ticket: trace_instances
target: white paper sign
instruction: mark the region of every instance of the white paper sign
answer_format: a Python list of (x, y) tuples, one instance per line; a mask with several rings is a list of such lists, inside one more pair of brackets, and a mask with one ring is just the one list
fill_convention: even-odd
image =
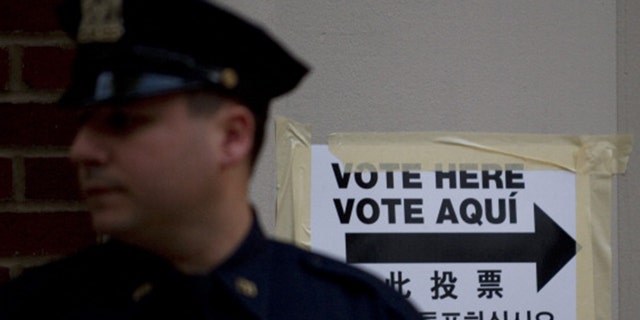
[(332, 155), (326, 146), (317, 145), (312, 147), (311, 200), (311, 249), (365, 269), (378, 276), (416, 305), (425, 319), (504, 320), (521, 320), (576, 319), (576, 203), (575, 174), (561, 170), (525, 171), (522, 164), (515, 163), (506, 165), (462, 163), (444, 163), (435, 168), (423, 168), (417, 163), (343, 163)]

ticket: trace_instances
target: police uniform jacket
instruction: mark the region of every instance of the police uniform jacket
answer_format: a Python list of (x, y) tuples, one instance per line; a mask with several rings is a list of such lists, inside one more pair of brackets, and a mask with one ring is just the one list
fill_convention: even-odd
[(143, 250), (114, 241), (99, 245), (67, 258), (26, 272), (0, 289), (0, 319), (283, 319), (397, 319), (419, 319), (418, 314), (404, 298), (377, 279), (353, 267), (289, 245), (266, 238), (255, 222), (249, 235), (232, 257), (207, 275), (191, 276), (180, 273), (166, 261)]

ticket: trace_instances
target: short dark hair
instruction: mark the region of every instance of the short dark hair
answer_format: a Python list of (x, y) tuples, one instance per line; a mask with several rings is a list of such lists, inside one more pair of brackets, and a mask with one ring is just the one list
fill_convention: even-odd
[[(266, 122), (268, 116), (269, 102), (247, 102), (237, 101), (241, 104), (249, 109), (254, 117), (255, 127), (253, 141), (253, 145), (250, 157), (251, 162), (251, 167), (253, 168), (263, 147), (265, 134)], [(206, 115), (217, 111), (225, 100), (238, 100), (233, 98), (225, 96), (211, 90), (197, 90), (187, 93), (189, 109), (192, 114), (197, 115)]]

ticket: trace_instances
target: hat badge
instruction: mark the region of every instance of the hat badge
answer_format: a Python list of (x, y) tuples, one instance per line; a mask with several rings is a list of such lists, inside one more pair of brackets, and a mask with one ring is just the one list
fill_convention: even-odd
[(122, 0), (82, 0), (80, 5), (82, 14), (78, 31), (77, 40), (79, 43), (102, 42), (115, 42), (119, 40), (124, 33), (122, 13)]

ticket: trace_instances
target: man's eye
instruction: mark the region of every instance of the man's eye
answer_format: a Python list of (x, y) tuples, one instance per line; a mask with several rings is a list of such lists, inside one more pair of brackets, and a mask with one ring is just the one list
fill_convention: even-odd
[(122, 110), (117, 109), (113, 110), (87, 110), (79, 113), (77, 119), (79, 126), (85, 126), (85, 125), (93, 127), (97, 130), (101, 130), (115, 134), (128, 134), (145, 126), (150, 124), (153, 120), (152, 116), (144, 113), (134, 112), (127, 110)]
[(110, 129), (117, 131), (125, 131), (131, 128), (134, 122), (133, 118), (129, 115), (125, 113), (114, 113), (109, 115), (107, 119), (107, 124)]
[(83, 125), (90, 121), (90, 119), (93, 117), (93, 113), (91, 111), (87, 110), (80, 110), (75, 113), (75, 118), (77, 126), (78, 125)]

